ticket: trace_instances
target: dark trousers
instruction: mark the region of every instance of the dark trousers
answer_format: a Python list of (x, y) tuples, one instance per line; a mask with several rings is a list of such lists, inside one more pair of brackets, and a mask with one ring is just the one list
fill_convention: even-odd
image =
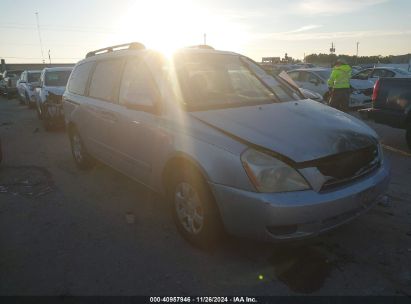
[(348, 111), (349, 109), (350, 88), (333, 88), (331, 92), (329, 105), (333, 107), (342, 111)]

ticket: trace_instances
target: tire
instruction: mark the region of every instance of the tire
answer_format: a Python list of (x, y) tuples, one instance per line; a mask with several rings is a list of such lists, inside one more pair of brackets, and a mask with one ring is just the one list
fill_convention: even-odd
[(31, 104), (30, 99), (26, 91), (25, 96), (25, 105), (26, 105), (30, 108), (31, 108)]
[(411, 150), (411, 123), (410, 121), (407, 125), (406, 130), (406, 141), (409, 149)]
[(20, 94), (21, 93), (17, 92), (19, 101), (20, 104), (23, 105), (25, 104), (25, 99), (24, 101)]
[(75, 162), (78, 168), (82, 170), (86, 170), (92, 168), (94, 164), (94, 159), (90, 156), (86, 150), (82, 140), (79, 133), (75, 127), (74, 127), (70, 130), (69, 135), (72, 155)]
[(43, 119), (42, 115), (42, 111), (41, 106), (37, 101), (35, 107), (37, 116), (39, 120), (42, 120)]
[(5, 89), (5, 93), (8, 100), (12, 99), (12, 97), (7, 87)]
[(208, 249), (216, 246), (225, 234), (219, 211), (213, 196), (207, 184), (202, 176), (197, 170), (192, 167), (185, 167), (180, 171), (174, 172), (169, 189), (168, 194), (172, 210), (173, 218), (179, 232), (185, 239), (195, 246), (204, 249)]

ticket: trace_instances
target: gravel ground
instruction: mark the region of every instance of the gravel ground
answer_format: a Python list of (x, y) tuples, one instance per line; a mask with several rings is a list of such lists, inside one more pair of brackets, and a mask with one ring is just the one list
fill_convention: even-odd
[(388, 205), (378, 205), (365, 215), (330, 233), (308, 241), (277, 245), (261, 243), (230, 237), (219, 247), (212, 251), (201, 251), (188, 245), (176, 231), (167, 206), (163, 198), (101, 163), (89, 172), (78, 171), (73, 162), (66, 133), (62, 131), (45, 132), (34, 111), (20, 105), (17, 101), (0, 98), (0, 135), (3, 146), (3, 162), (0, 168), (0, 295), (251, 295), (411, 295), (411, 155), (405, 144), (403, 131), (376, 124), (369, 123), (380, 134), (385, 145), (385, 154), (392, 167), (392, 180), (388, 194)]

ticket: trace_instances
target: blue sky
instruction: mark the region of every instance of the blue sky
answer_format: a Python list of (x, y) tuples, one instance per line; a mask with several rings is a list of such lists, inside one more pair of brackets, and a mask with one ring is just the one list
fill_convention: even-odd
[(46, 59), (49, 49), (53, 62), (74, 62), (80, 60), (88, 51), (109, 45), (131, 41), (141, 41), (148, 47), (163, 50), (167, 52), (180, 46), (199, 44), (203, 39), (203, 33), (207, 33), (207, 42), (218, 49), (240, 52), (258, 61), (264, 56), (282, 56), (286, 53), (294, 58), (303, 58), (304, 54), (317, 53), (328, 53), (332, 41), (336, 46), (337, 54), (356, 54), (356, 41), (360, 42), (359, 55), (376, 55), (403, 54), (411, 52), (411, 0), (301, 0), (273, 1), (263, 0), (208, 0), (200, 1), (176, 0), (172, 1), (90, 0), (53, 1), (39, 0), (1, 0), (2, 14), (0, 21), (0, 57), (5, 58), (7, 62), (41, 62), (42, 58), (36, 23), (35, 12), (39, 12), (43, 54)]

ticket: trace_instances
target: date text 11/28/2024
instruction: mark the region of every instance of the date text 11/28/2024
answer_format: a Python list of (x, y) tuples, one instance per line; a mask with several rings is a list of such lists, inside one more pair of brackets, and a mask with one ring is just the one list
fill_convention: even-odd
[(254, 297), (244, 297), (240, 296), (230, 297), (203, 297), (150, 297), (150, 303), (258, 303), (258, 300)]

